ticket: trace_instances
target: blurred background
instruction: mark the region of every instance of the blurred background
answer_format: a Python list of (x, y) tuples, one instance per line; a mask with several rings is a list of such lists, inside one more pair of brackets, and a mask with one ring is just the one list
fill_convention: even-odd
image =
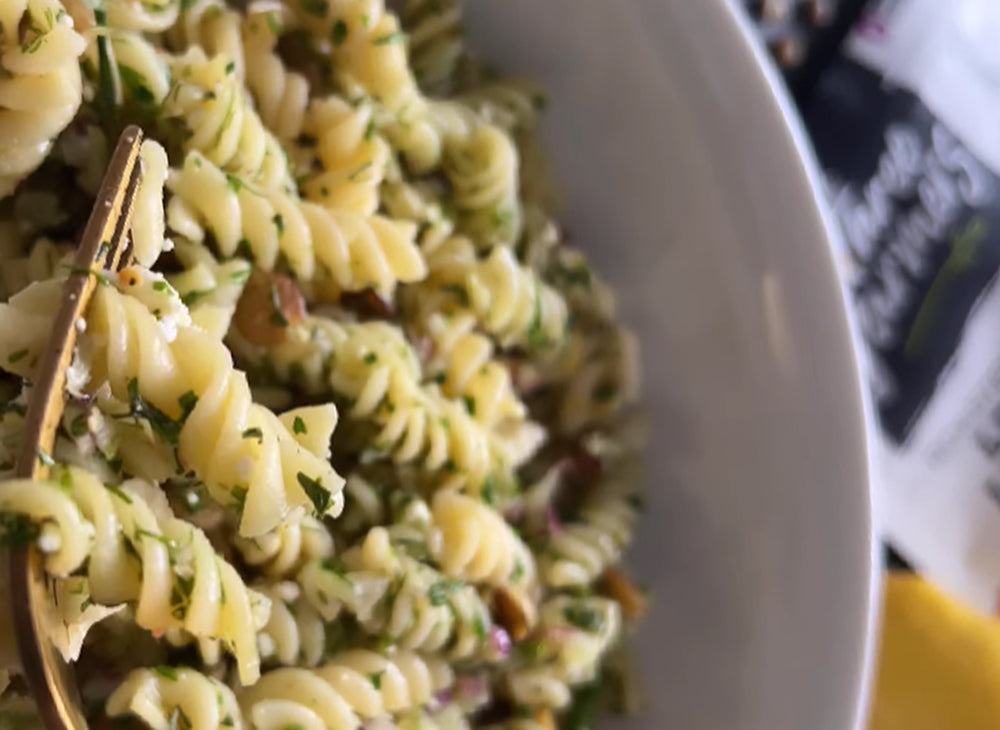
[(744, 0), (740, 3), (785, 79), (811, 138), (825, 178), (826, 193), (844, 234), (836, 256), (864, 345), (862, 366), (880, 425), (876, 435), (874, 487), (876, 525), (885, 547), (885, 609), (871, 730), (975, 730), (1000, 727), (1000, 497), (1000, 294), (996, 285), (1000, 251), (1000, 0)]

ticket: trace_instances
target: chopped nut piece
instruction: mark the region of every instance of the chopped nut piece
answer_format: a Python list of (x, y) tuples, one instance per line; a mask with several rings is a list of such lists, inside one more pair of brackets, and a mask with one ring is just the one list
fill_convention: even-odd
[(601, 581), (605, 593), (619, 603), (625, 616), (631, 620), (640, 619), (646, 612), (648, 605), (648, 599), (642, 590), (634, 586), (629, 578), (620, 569), (612, 567), (606, 570)]
[(273, 272), (269, 273), (257, 270), (251, 275), (236, 308), (234, 323), (240, 334), (252, 343), (263, 346), (273, 346), (285, 342), (288, 327), (300, 323), (305, 317), (305, 301), (295, 282), (289, 277)]
[(537, 621), (537, 614), (533, 605), (526, 595), (520, 590), (510, 587), (501, 587), (493, 591), (493, 601), (497, 622), (504, 628), (516, 643), (523, 640)]

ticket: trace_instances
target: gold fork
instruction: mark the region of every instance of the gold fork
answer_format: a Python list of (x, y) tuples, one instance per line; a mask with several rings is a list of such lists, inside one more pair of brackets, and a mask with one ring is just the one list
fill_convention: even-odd
[[(76, 338), (76, 321), (83, 316), (97, 284), (97, 276), (90, 273), (119, 269), (124, 262), (133, 201), (140, 175), (139, 154), (142, 130), (130, 125), (120, 136), (76, 254), (72, 271), (64, 286), (62, 303), (54, 321), (49, 340), (36, 374), (25, 423), (25, 439), (16, 464), (16, 477), (43, 480), (48, 474), (47, 455), (52, 453), (55, 436), (64, 408), (63, 392)], [(68, 667), (47, 636), (43, 620), (42, 602), (48, 600), (48, 587), (39, 550), (34, 545), (11, 549), (9, 560), (9, 591), (12, 617), (21, 665), (45, 726), (49, 730), (87, 730), (87, 725), (75, 681)]]

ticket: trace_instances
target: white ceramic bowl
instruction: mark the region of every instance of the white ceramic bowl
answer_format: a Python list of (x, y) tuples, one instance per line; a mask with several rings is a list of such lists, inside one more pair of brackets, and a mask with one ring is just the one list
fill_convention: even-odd
[(590, 249), (620, 290), (624, 312), (640, 333), (644, 349), (645, 399), (654, 421), (648, 464), (649, 504), (635, 553), (636, 571), (654, 588), (654, 605), (639, 638), (647, 706), (635, 726), (668, 730), (848, 730), (860, 726), (875, 598), (865, 414), (842, 293), (835, 274), (828, 217), (818, 199), (816, 170), (788, 101), (741, 20), (722, 0), (481, 0), (470, 3), (472, 43), (503, 69), (541, 79), (552, 93), (546, 135), (567, 203), (566, 218), (577, 242)]

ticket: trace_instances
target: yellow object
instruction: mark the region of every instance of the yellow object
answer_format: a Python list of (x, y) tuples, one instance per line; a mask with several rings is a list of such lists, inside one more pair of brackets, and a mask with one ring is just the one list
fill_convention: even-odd
[(1000, 726), (1000, 621), (980, 614), (958, 603), (917, 576), (906, 574), (891, 574), (887, 577), (879, 672), (869, 730), (997, 730)]

